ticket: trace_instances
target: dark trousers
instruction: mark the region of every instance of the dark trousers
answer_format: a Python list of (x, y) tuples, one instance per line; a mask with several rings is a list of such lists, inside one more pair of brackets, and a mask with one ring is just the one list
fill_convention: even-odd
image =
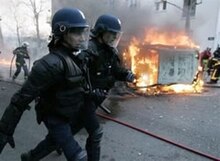
[[(88, 159), (88, 161), (99, 161), (100, 159), (100, 144), (103, 132), (98, 119), (95, 112), (96, 110), (96, 106), (91, 100), (87, 100), (89, 101), (86, 101), (86, 105), (82, 108), (77, 118), (73, 118), (70, 124), (70, 127), (68, 124), (68, 128), (66, 127), (65, 129), (68, 129), (68, 138), (70, 138), (69, 134), (71, 130), (71, 136), (74, 135), (83, 128), (85, 127), (89, 135), (86, 142), (86, 147)], [(58, 148), (62, 148), (64, 150), (60, 145), (56, 144), (56, 143), (53, 138), (52, 140), (51, 137), (52, 135), (49, 133), (50, 134), (33, 149), (31, 150), (31, 154), (33, 159), (39, 160), (43, 158)], [(71, 145), (76, 145), (75, 149), (68, 149), (67, 147), (67, 154), (71, 153), (69, 151), (71, 150), (76, 151), (77, 148), (78, 150), (78, 145), (75, 143)], [(56, 134), (56, 136), (60, 135), (61, 134)], [(52, 129), (50, 127), (49, 131)], [(63, 153), (66, 155), (66, 152)]]
[(39, 160), (46, 155), (54, 150), (54, 148), (59, 147), (63, 150), (65, 156), (68, 161), (75, 161), (76, 156), (82, 151), (81, 147), (79, 145), (75, 140), (72, 134), (71, 128), (70, 124), (65, 121), (62, 120), (57, 117), (53, 116), (48, 116), (44, 121), (45, 124), (48, 130), (48, 134), (44, 140), (39, 143), (35, 149), (31, 151), (31, 154), (33, 158), (32, 160)]
[(100, 147), (101, 139), (103, 134), (103, 130), (101, 126), (100, 125), (99, 121), (95, 112), (97, 107), (96, 106), (92, 101), (90, 102), (88, 101), (85, 106), (81, 109), (80, 116), (77, 122), (78, 123), (74, 125), (72, 122), (71, 126), (73, 135), (74, 135), (83, 128), (85, 128), (89, 135), (86, 141), (86, 149), (87, 153), (88, 161), (99, 161), (100, 159)]
[(14, 74), (13, 79), (14, 79), (18, 76), (21, 71), (21, 68), (23, 68), (25, 80), (26, 78), (27, 77), (29, 72), (28, 71), (27, 65), (26, 64), (20, 65), (22, 64), (17, 64), (16, 62), (16, 72)]

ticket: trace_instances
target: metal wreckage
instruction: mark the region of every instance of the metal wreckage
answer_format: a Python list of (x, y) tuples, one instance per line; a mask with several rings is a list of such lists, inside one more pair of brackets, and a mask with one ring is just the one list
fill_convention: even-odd
[(136, 93), (146, 95), (170, 94), (173, 93), (198, 93), (202, 92), (203, 88), (203, 73), (198, 67), (198, 53), (199, 47), (183, 32), (169, 33), (165, 32), (157, 31), (157, 29), (150, 29), (146, 34), (145, 40), (140, 40), (135, 37), (132, 40), (128, 45), (123, 45), (123, 61), (126, 67), (130, 68), (137, 75), (135, 83), (127, 85)]

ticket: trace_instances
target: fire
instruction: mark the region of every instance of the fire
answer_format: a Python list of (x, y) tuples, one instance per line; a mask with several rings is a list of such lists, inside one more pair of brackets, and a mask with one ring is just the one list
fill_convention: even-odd
[(199, 46), (194, 43), (185, 33), (181, 31), (177, 33), (178, 32), (165, 32), (160, 30), (156, 28), (151, 28), (153, 29), (148, 30), (144, 39), (144, 43), (151, 44), (151, 45), (155, 45), (159, 44), (161, 45), (178, 46), (194, 48), (198, 48)]
[(2, 58), (0, 60), (0, 65), (6, 66), (10, 66), (11, 62), (9, 60)]
[(123, 53), (123, 58), (126, 66), (131, 68), (132, 72), (135, 73), (136, 77), (135, 84), (131, 85), (133, 88), (142, 93), (148, 94), (171, 93), (197, 93), (202, 91), (202, 87), (203, 83), (200, 76), (193, 80), (192, 84), (158, 84), (159, 67), (160, 60), (158, 51), (162, 48), (165, 50), (168, 48), (170, 50), (174, 50), (178, 48), (194, 49), (199, 47), (186, 35), (182, 32), (177, 33), (167, 32), (163, 32), (154, 28), (145, 33), (144, 41), (139, 40), (134, 37), (130, 43), (127, 51)]

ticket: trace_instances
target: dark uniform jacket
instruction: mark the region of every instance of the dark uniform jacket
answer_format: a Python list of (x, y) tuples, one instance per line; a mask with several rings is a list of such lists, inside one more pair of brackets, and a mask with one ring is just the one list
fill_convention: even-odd
[(118, 51), (114, 48), (108, 46), (100, 43), (94, 38), (90, 40), (89, 45), (87, 52), (89, 56), (89, 70), (91, 81), (92, 87), (95, 88), (105, 89), (108, 90), (114, 86), (115, 81), (125, 81), (128, 73), (128, 70), (122, 67), (120, 63), (120, 60), (118, 56)]
[[(41, 115), (40, 119), (44, 118), (41, 116), (55, 115), (64, 119), (68, 120), (72, 118), (77, 113), (84, 102), (84, 94), (86, 90), (86, 82), (84, 78), (85, 72), (85, 66), (83, 65), (83, 61), (78, 59), (71, 51), (64, 47), (59, 48), (51, 51), (50, 53), (34, 63), (34, 65), (28, 79), (23, 86), (19, 92), (14, 95), (12, 99), (12, 103), (16, 105), (24, 108), (35, 98), (40, 96), (40, 99), (37, 100), (38, 104), (36, 108), (37, 108), (37, 113)], [(37, 121), (42, 121), (41, 119)]]
[(26, 47), (20, 47), (16, 48), (14, 51), (13, 49), (13, 54), (17, 55), (16, 56), (16, 64), (20, 65), (24, 65), (25, 64), (25, 60), (23, 59), (29, 59), (29, 56), (28, 51)]

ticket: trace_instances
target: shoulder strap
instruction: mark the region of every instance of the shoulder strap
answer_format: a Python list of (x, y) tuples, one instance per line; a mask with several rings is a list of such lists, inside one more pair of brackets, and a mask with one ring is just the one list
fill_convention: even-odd
[(82, 70), (81, 72), (81, 70), (72, 59), (68, 56), (66, 55), (68, 54), (63, 53), (61, 54), (60, 52), (56, 51), (57, 52), (53, 52), (53, 54), (59, 57), (63, 63), (63, 64), (65, 67), (65, 74), (66, 76), (81, 75)]
[(112, 51), (113, 56), (115, 59), (116, 60), (120, 63), (121, 61), (119, 57), (119, 53), (117, 49), (117, 48), (110, 47), (111, 53)]
[(89, 45), (87, 51), (88, 53), (95, 56), (99, 56), (99, 53), (97, 51), (97, 46), (94, 41), (91, 40), (89, 43)]

